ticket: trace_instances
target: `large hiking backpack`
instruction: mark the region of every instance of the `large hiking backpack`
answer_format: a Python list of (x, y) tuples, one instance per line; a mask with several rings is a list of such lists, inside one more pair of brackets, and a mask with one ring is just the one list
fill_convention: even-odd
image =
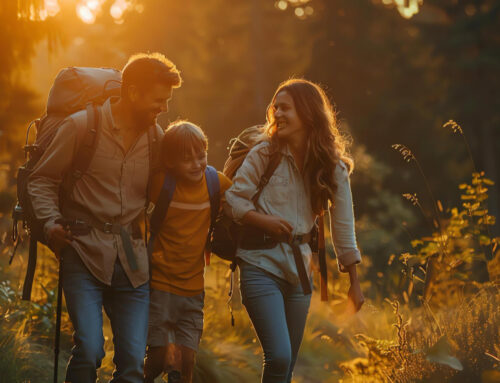
[[(211, 252), (223, 259), (231, 262), (230, 266), (233, 273), (236, 267), (236, 262), (235, 257), (238, 245), (240, 233), (240, 227), (229, 217), (222, 212), (217, 218), (210, 240)], [(228, 178), (232, 179), (244, 161), (250, 150), (256, 145), (262, 142), (263, 138), (263, 125), (257, 125), (245, 129), (236, 137), (230, 140), (229, 145), (229, 155), (225, 163), (223, 172)], [(324, 228), (324, 214), (323, 210), (318, 217), (314, 232), (310, 244), (312, 252), (317, 254), (318, 258), (320, 273), (321, 300), (327, 301), (327, 273)], [(257, 187), (256, 192), (252, 198), (252, 202), (256, 203), (265, 187), (269, 181), (281, 161), (283, 155), (278, 151), (273, 151), (269, 157), (269, 161)], [(232, 293), (232, 284), (231, 282), (230, 293), (230, 297)], [(233, 275), (230, 280), (233, 282)]]
[[(50, 91), (45, 115), (29, 124), (26, 135), (26, 141), (24, 146), (26, 162), (18, 169), (17, 182), (17, 194), (18, 202), (14, 209), (13, 216), (13, 238), (16, 249), (20, 239), (17, 231), (18, 221), (21, 221), (29, 236), (29, 256), (27, 272), (24, 285), (22, 299), (30, 300), (37, 255), (37, 242), (46, 243), (42, 222), (36, 218), (27, 188), (27, 181), (34, 168), (52, 141), (59, 128), (68, 116), (83, 109), (87, 109), (87, 126), (80, 145), (75, 155), (71, 170), (63, 181), (61, 187), (66, 195), (70, 193), (75, 183), (86, 171), (91, 161), (96, 148), (100, 125), (100, 107), (108, 97), (119, 95), (121, 84), (121, 72), (117, 70), (108, 68), (85, 68), (72, 67), (63, 69), (59, 72)], [(29, 144), (30, 130), (36, 127), (36, 137), (34, 143)]]
[[(88, 115), (88, 128), (83, 140), (83, 144), (75, 158), (80, 159), (76, 161), (73, 173), (78, 172), (73, 176), (78, 177), (86, 171), (95, 148), (97, 133), (100, 121), (99, 107), (108, 97), (119, 94), (121, 75), (119, 71), (113, 69), (95, 68), (66, 68), (59, 72), (49, 93), (46, 114), (30, 123), (27, 130), (24, 149), (27, 162), (19, 168), (17, 179), (18, 212), (22, 208), (22, 217), (31, 239), (35, 239), (40, 242), (46, 243), (43, 231), (43, 224), (35, 217), (29, 196), (27, 192), (27, 181), (30, 174), (53, 139), (57, 131), (67, 117), (76, 112), (86, 108)], [(33, 144), (29, 144), (30, 131), (34, 126), (36, 130), (36, 137)]]

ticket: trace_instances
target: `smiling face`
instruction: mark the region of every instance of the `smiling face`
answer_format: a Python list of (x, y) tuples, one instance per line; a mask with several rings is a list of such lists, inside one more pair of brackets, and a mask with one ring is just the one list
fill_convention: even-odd
[(297, 138), (297, 136), (302, 136), (306, 134), (306, 130), (298, 115), (293, 99), (287, 91), (281, 91), (276, 96), (273, 105), (274, 121), (275, 119), (277, 137), (282, 141), (288, 142)]
[(172, 96), (172, 87), (161, 83), (157, 83), (152, 86), (145, 89), (141, 89), (132, 85), (129, 89), (129, 96), (132, 115), (136, 123), (142, 128), (146, 128), (156, 123), (157, 116), (162, 112), (168, 112), (168, 102)]
[(176, 176), (180, 179), (188, 182), (195, 183), (201, 181), (204, 173), (207, 166), (207, 154), (206, 150), (197, 150), (192, 146), (191, 151), (186, 151), (185, 155), (178, 159), (175, 168), (175, 172)]
[(196, 125), (187, 121), (178, 121), (169, 125), (162, 139), (161, 148), (163, 162), (167, 171), (171, 171), (174, 175), (182, 181), (193, 182), (199, 182), (202, 178), (207, 166), (207, 157), (208, 141), (203, 131)]

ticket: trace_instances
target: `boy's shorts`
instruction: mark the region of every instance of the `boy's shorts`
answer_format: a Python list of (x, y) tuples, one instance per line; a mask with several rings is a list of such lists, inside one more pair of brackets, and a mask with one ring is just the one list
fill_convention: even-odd
[(159, 347), (166, 346), (167, 342), (185, 346), (197, 352), (203, 329), (203, 321), (204, 293), (189, 297), (177, 295), (172, 293), (159, 290), (151, 289), (149, 316), (148, 335), (147, 344), (151, 347)]

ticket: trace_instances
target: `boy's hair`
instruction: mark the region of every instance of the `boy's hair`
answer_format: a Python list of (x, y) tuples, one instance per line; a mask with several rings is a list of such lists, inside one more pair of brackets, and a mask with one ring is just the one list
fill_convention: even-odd
[(161, 143), (161, 153), (162, 165), (168, 168), (174, 168), (178, 160), (184, 158), (192, 153), (193, 149), (195, 153), (208, 150), (208, 140), (202, 129), (196, 125), (187, 121), (181, 120), (171, 123), (167, 128)]
[(126, 96), (128, 88), (133, 85), (141, 89), (146, 89), (158, 83), (166, 85), (175, 88), (180, 87), (182, 81), (178, 70), (174, 64), (161, 53), (156, 52), (154, 53), (141, 53), (131, 56), (122, 71), (122, 80), (121, 93), (122, 97)]

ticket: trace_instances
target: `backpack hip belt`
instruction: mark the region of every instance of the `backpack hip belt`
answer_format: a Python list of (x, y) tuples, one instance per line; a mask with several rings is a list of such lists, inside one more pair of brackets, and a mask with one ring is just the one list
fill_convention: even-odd
[(302, 288), (305, 295), (311, 294), (311, 283), (307, 273), (303, 257), (299, 246), (302, 244), (309, 243), (313, 237), (313, 231), (300, 235), (295, 235), (290, 239), (284, 235), (274, 239), (266, 234), (265, 232), (254, 227), (244, 226), (241, 231), (241, 235), (239, 245), (240, 248), (248, 250), (267, 249), (271, 249), (278, 245), (278, 243), (288, 243), (292, 249), (295, 263)]
[(241, 228), (239, 246), (241, 248), (247, 250), (267, 249), (274, 248), (279, 243), (284, 242), (290, 245), (294, 244), (298, 245), (302, 244), (309, 243), (313, 237), (312, 232), (299, 235), (295, 235), (290, 239), (285, 235), (280, 236), (277, 238), (269, 236), (265, 231), (252, 226), (245, 225)]
[(73, 202), (69, 203), (65, 201), (63, 209), (63, 215), (68, 218), (81, 220), (86, 224), (98, 230), (108, 234), (113, 234), (120, 235), (128, 263), (132, 271), (137, 271), (138, 269), (137, 260), (133, 250), (132, 237), (136, 238), (141, 238), (140, 230), (136, 221), (133, 221), (131, 225), (133, 231), (132, 236), (126, 228), (130, 225), (125, 226), (114, 222), (104, 222), (98, 219), (90, 212), (89, 212), (84, 208)]

